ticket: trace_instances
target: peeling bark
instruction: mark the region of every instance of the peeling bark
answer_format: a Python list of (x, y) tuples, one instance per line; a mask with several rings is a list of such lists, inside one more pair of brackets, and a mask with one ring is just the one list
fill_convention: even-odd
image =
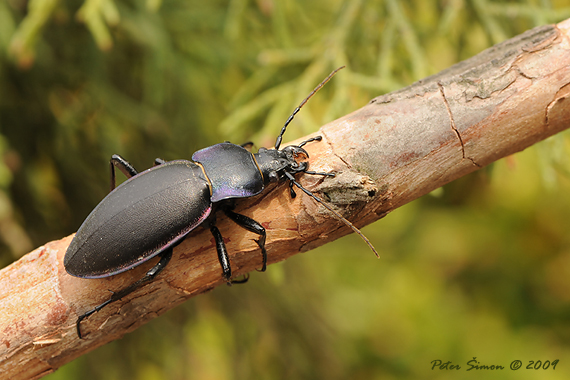
[[(568, 128), (570, 120), (569, 98), (570, 94), (570, 20), (556, 25), (536, 28), (493, 47), (472, 58), (396, 92), (378, 97), (362, 108), (321, 128), (322, 142), (308, 144), (312, 170), (339, 173), (335, 178), (300, 177), (301, 182), (309, 189), (319, 194), (357, 226), (363, 226), (381, 218), (389, 212), (451, 181)], [(78, 340), (75, 329), (76, 317), (108, 298), (110, 289), (118, 290), (138, 279), (154, 264), (155, 260), (122, 274), (105, 279), (88, 280), (71, 277), (64, 270), (62, 260), (71, 236), (36, 249), (0, 272), (0, 378), (19, 379), (39, 378), (88, 351), (120, 337), (195, 295), (206, 292), (223, 283), (213, 240), (208, 230), (200, 228), (175, 249), (171, 264), (153, 281), (123, 300), (112, 304), (83, 322), (82, 329), (86, 339)], [(267, 231), (267, 247), (270, 263), (281, 261), (294, 254), (314, 248), (351, 232), (322, 206), (300, 193), (294, 201), (290, 199), (288, 185), (282, 185), (240, 203), (237, 210), (261, 222)], [(225, 237), (235, 277), (261, 266), (261, 255), (252, 235), (220, 216), (218, 226)]]

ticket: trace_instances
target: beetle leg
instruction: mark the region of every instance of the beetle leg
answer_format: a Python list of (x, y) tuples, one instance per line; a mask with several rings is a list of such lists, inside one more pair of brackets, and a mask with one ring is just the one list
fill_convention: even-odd
[(154, 165), (155, 166), (161, 165), (167, 163), (165, 162), (168, 162), (163, 159), (159, 158), (155, 158)]
[(223, 271), (223, 278), (227, 281), (228, 285), (231, 285), (231, 270), (229, 258), (227, 250), (221, 234), (218, 228), (214, 225), (210, 225), (210, 230), (215, 240), (218, 257), (221, 266)]
[(161, 259), (157, 264), (148, 271), (144, 277), (133, 283), (129, 286), (117, 292), (112, 292), (112, 296), (106, 301), (78, 317), (76, 324), (77, 333), (79, 338), (82, 339), (82, 337), (80, 325), (81, 321), (113, 302), (117, 301), (133, 292), (145, 283), (153, 279), (166, 267), (172, 256), (173, 248), (171, 247), (160, 254)]
[(242, 279), (235, 280), (231, 280), (230, 286), (232, 284), (242, 284), (248, 282), (249, 278), (249, 273), (246, 273), (243, 277)]
[(236, 280), (232, 280), (231, 277), (232, 273), (228, 254), (223, 238), (218, 228), (214, 225), (210, 225), (210, 230), (215, 239), (218, 256), (220, 264), (222, 267), (223, 272), (222, 277), (227, 281), (227, 285), (246, 283), (249, 279), (249, 275), (247, 273), (242, 279)]
[(251, 150), (252, 146), (253, 148), (254, 143), (250, 141), (246, 142), (240, 145), (242, 147), (248, 150)]
[(254, 220), (248, 217), (234, 212), (229, 209), (223, 209), (224, 213), (237, 224), (241, 227), (260, 236), (259, 240), (255, 240), (262, 252), (263, 261), (261, 270), (259, 271), (263, 272), (266, 270), (267, 260), (267, 253), (265, 248), (266, 234), (265, 228), (261, 224)]
[(291, 198), (295, 198), (296, 196), (296, 192), (294, 190), (293, 186), (294, 186), (292, 182), (291, 181), (289, 182), (290, 194)]
[(138, 171), (126, 160), (121, 156), (117, 154), (113, 154), (110, 160), (110, 167), (111, 171), (110, 180), (111, 178), (110, 185), (110, 190), (112, 191), (115, 189), (116, 185), (115, 167), (119, 168), (122, 173), (129, 178), (138, 174)]

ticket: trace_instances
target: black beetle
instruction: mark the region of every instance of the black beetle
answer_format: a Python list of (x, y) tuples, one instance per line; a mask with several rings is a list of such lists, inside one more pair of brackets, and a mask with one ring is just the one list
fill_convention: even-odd
[[(222, 211), (237, 224), (260, 236), (257, 241), (263, 256), (261, 271), (266, 271), (267, 255), (265, 248), (266, 233), (261, 224), (250, 218), (233, 211), (235, 199), (255, 196), (263, 191), (269, 183), (284, 180), (289, 180), (291, 197), (295, 197), (294, 185), (324, 206), (361, 236), (376, 253), (368, 239), (347, 220), (296, 181), (294, 176), (298, 173), (328, 176), (335, 174), (308, 171), (308, 153), (302, 148), (306, 143), (321, 140), (320, 136), (309, 139), (296, 146), (288, 146), (279, 150), (286, 128), (303, 105), (341, 68), (334, 71), (310, 93), (292, 113), (283, 126), (273, 149), (260, 148), (258, 153), (253, 154), (242, 146), (227, 142), (211, 146), (194, 153), (191, 161), (183, 160), (167, 161), (155, 159), (155, 166), (140, 173), (119, 155), (113, 155), (110, 161), (111, 173), (111, 191), (91, 213), (80, 227), (67, 250), (64, 259), (65, 270), (71, 275), (83, 278), (98, 278), (107, 277), (124, 272), (156, 256), (160, 256), (159, 262), (147, 272), (145, 276), (124, 289), (113, 293), (110, 299), (78, 317), (76, 324), (78, 337), (82, 338), (80, 326), (81, 321), (105, 306), (129, 294), (146, 282), (151, 280), (169, 263), (174, 246), (180, 243), (189, 232), (201, 225), (206, 225), (213, 234), (224, 278), (229, 284), (242, 281), (233, 280), (228, 254), (221, 234), (215, 224), (216, 211)], [(115, 167), (119, 168), (129, 179), (115, 189)]]

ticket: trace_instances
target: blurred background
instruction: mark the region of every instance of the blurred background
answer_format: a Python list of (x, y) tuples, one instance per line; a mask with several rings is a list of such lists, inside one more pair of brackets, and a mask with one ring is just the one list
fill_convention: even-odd
[[(189, 158), (195, 150), (222, 141), (255, 141), (257, 146), (270, 146), (290, 112), (335, 66), (348, 65), (298, 115), (286, 134), (286, 141), (315, 131), (321, 125), (365, 105), (371, 98), (403, 87), (533, 27), (570, 19), (570, 0), (491, 1), (487, 0), (283, 0), (129, 0), (9, 0), (0, 2), (0, 261), (4, 267), (35, 247), (71, 234), (109, 190), (108, 159), (118, 152), (140, 170), (151, 166), (155, 157), (167, 159)], [(472, 358), (483, 365), (504, 365), (504, 371), (485, 371), (486, 379), (570, 379), (570, 134), (563, 133), (457, 181), (403, 207), (363, 230), (382, 254), (379, 261), (355, 235), (268, 267), (267, 273), (253, 273), (247, 285), (219, 288), (193, 299), (120, 340), (100, 348), (59, 369), (45, 379), (349, 379), (471, 379), (484, 371), (466, 371)], [(431, 370), (434, 359), (461, 365), (461, 371)], [(551, 362), (561, 360), (555, 369), (524, 369), (532, 361)], [(516, 358), (524, 363), (519, 371), (510, 371), (509, 365)]]

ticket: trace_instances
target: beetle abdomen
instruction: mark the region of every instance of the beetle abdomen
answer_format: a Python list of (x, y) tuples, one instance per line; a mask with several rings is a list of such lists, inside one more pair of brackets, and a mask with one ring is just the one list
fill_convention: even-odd
[(205, 220), (209, 215), (212, 209), (208, 184), (200, 167), (191, 161), (179, 160), (165, 163), (142, 172), (126, 181), (109, 194), (89, 215), (77, 232), (66, 253), (64, 263), (67, 272), (77, 277), (90, 278), (106, 277), (128, 270), (155, 256), (181, 239)]

